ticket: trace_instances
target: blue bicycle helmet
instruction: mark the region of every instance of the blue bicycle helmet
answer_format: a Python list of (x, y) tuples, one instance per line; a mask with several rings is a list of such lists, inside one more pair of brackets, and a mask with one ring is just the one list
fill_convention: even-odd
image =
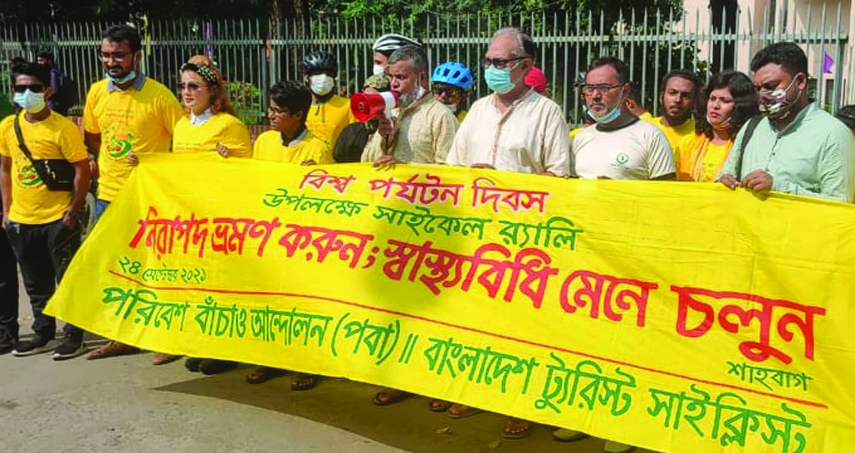
[(467, 90), (471, 87), (473, 80), (470, 70), (466, 66), (459, 62), (446, 62), (436, 67), (433, 72), (431, 78), (431, 82), (436, 82), (443, 83), (458, 87)]

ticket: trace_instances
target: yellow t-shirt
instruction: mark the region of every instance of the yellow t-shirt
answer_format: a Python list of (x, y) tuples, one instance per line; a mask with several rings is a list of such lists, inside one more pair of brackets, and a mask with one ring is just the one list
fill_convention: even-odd
[[(64, 215), (72, 201), (72, 192), (58, 191), (50, 191), (33, 168), (30, 161), (19, 148), (14, 126), (14, 114), (0, 122), (0, 155), (11, 158), (11, 188), (12, 202), (9, 208), (9, 220), (28, 225), (41, 225), (60, 220)], [(24, 141), (34, 159), (64, 159), (72, 163), (87, 160), (87, 151), (78, 127), (65, 117), (52, 112), (45, 120), (35, 123), (28, 122), (21, 111), (20, 116), (20, 126)]]
[(647, 121), (651, 121), (652, 117), (652, 114), (648, 111), (646, 111), (640, 115), (639, 116), (640, 119)]
[(459, 123), (462, 123), (464, 120), (468, 112), (467, 110), (461, 110), (457, 112), (456, 117)]
[(580, 131), (586, 127), (588, 127), (588, 125), (584, 125), (586, 126), (580, 126), (573, 129), (569, 131), (569, 138), (571, 139), (571, 143), (572, 145), (572, 140)]
[(189, 117), (185, 116), (180, 119), (175, 127), (172, 145), (173, 153), (216, 151), (216, 144), (219, 143), (229, 150), (229, 157), (252, 157), (252, 143), (248, 127), (237, 118), (227, 113), (219, 113), (212, 116), (202, 124), (195, 126), (191, 125)]
[(307, 113), (306, 126), (314, 135), (325, 142), (330, 149), (334, 149), (336, 141), (343, 130), (346, 126), (356, 121), (351, 111), (349, 99), (334, 95), (331, 99), (324, 103), (313, 103)]
[(128, 152), (132, 150), (138, 155), (153, 152), (169, 152), (175, 123), (185, 114), (175, 95), (161, 84), (147, 77), (140, 89), (130, 88), (126, 90), (108, 92), (108, 81), (104, 79), (93, 84), (88, 93), (83, 116), (84, 130), (89, 133), (101, 135), (101, 147), (98, 160), (100, 176), (99, 181), (98, 198), (105, 201), (112, 201), (123, 186), (131, 172), (132, 168), (127, 161)]
[(721, 170), (733, 146), (733, 140), (715, 146), (704, 134), (693, 134), (683, 138), (674, 150), (678, 181), (714, 182), (716, 177)]
[(661, 123), (663, 117), (654, 117), (646, 119), (646, 121), (650, 122), (658, 127), (665, 134), (673, 151), (684, 137), (692, 135), (695, 133), (695, 121), (691, 118), (680, 125), (675, 127), (665, 126)]
[(254, 145), (253, 158), (263, 160), (299, 164), (311, 159), (318, 164), (325, 164), (334, 163), (332, 152), (326, 143), (307, 131), (305, 136), (297, 143), (291, 142), (287, 147), (281, 143), (281, 136), (279, 132), (270, 130), (263, 133), (258, 136)]

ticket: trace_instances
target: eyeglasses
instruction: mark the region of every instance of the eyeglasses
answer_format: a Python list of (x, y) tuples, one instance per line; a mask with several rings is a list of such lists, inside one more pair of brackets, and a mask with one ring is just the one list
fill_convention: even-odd
[(493, 67), (497, 69), (503, 69), (507, 67), (509, 63), (529, 58), (524, 56), (525, 57), (518, 57), (509, 59), (497, 58), (484, 58), (482, 61), (482, 65), (484, 68)]
[(189, 83), (180, 82), (177, 86), (179, 92), (183, 91), (186, 89), (188, 91), (195, 91), (199, 90), (202, 86), (194, 82), (187, 82)]
[(449, 87), (439, 86), (433, 86), (432, 89), (432, 93), (437, 96), (444, 94), (449, 97), (458, 97), (462, 95), (462, 90), (457, 87), (447, 86)]
[(115, 52), (113, 53), (99, 52), (99, 57), (102, 62), (106, 62), (112, 59), (120, 62), (125, 60), (128, 56), (132, 55), (132, 52)]
[(606, 94), (610, 90), (623, 86), (623, 84), (617, 84), (613, 85), (605, 84), (592, 85), (588, 84), (584, 84), (579, 86), (579, 91), (585, 95), (592, 95), (596, 92), (602, 95)]
[(20, 84), (22, 85), (15, 85), (13, 89), (15, 93), (24, 93), (28, 90), (34, 93), (41, 93), (44, 89), (44, 85), (40, 84), (32, 84), (26, 85)]
[(269, 107), (267, 111), (268, 115), (277, 115), (290, 114), (290, 111), (287, 109), (282, 109), (271, 107)]

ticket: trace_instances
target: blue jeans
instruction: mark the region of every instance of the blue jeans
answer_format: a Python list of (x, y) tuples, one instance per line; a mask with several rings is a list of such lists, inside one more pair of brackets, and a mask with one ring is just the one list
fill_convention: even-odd
[[(20, 265), (23, 281), (32, 307), (34, 319), (32, 329), (37, 335), (51, 339), (55, 338), (56, 322), (52, 316), (43, 314), (43, 310), (56, 289), (57, 283), (62, 277), (73, 256), (80, 245), (80, 224), (76, 225), (74, 229), (70, 229), (60, 220), (48, 224), (28, 225), (9, 222), (6, 231), (12, 248)], [(64, 330), (71, 339), (82, 340), (83, 330), (66, 323)]]
[(103, 214), (106, 209), (110, 203), (101, 199), (97, 199), (96, 202), (94, 212), (94, 220), (97, 224), (97, 222)]

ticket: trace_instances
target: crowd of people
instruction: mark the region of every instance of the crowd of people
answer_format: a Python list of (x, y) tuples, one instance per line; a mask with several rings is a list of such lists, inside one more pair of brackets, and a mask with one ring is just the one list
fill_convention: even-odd
[[(84, 104), (83, 132), (53, 107), (59, 83), (52, 61), (14, 63), (12, 71), (16, 112), (0, 122), (0, 190), (2, 194), (2, 224), (6, 234), (0, 234), (0, 354), (23, 356), (52, 352), (56, 361), (88, 354), (87, 359), (99, 359), (140, 352), (136, 347), (111, 341), (89, 352), (81, 329), (65, 324), (63, 337), (57, 340), (55, 320), (42, 312), (80, 243), (81, 213), (92, 181), (97, 178), (96, 221), (104, 214), (144, 155), (152, 153), (217, 152), (224, 158), (250, 158), (307, 165), (368, 161), (378, 165), (418, 163), (463, 166), (566, 178), (719, 182), (732, 190), (739, 187), (761, 195), (772, 191), (853, 202), (855, 107), (842, 107), (835, 119), (808, 98), (808, 61), (801, 47), (789, 42), (770, 44), (751, 59), (751, 76), (731, 70), (713, 75), (705, 85), (692, 70), (672, 70), (662, 80), (660, 101), (662, 116), (652, 117), (644, 107), (624, 61), (607, 55), (591, 62), (578, 85), (588, 125), (570, 131), (561, 107), (548, 97), (547, 77), (534, 66), (535, 44), (526, 33), (510, 27), (495, 32), (480, 64), (490, 94), (465, 107), (475, 77), (463, 62), (448, 61), (431, 68), (423, 47), (416, 41), (397, 34), (382, 35), (374, 44), (374, 74), (365, 80), (364, 93), (395, 92), (399, 103), (390, 116), (380, 115), (364, 123), (356, 122), (348, 100), (333, 91), (339, 68), (333, 53), (313, 51), (302, 60), (302, 80), (279, 81), (269, 88), (268, 129), (253, 141), (246, 125), (236, 118), (220, 69), (206, 56), (193, 56), (180, 68), (179, 98), (159, 82), (138, 72), (142, 46), (139, 33), (129, 26), (114, 26), (104, 30), (99, 54), (106, 77), (91, 86)], [(32, 306), (34, 335), (19, 342), (17, 265)], [(236, 367), (235, 362), (209, 358), (187, 358), (188, 370), (213, 375)], [(428, 407), (456, 419), (476, 415), (480, 409), (433, 399)], [(502, 433), (505, 438), (523, 438), (531, 431), (530, 422), (509, 418)], [(383, 389), (374, 396), (374, 403), (383, 407), (410, 395), (397, 389)], [(258, 384), (283, 374), (282, 370), (262, 366), (246, 376), (249, 383)], [(319, 383), (320, 376), (301, 375), (291, 384), (294, 390), (309, 390)], [(560, 428), (553, 433), (557, 440), (572, 441), (585, 437), (584, 433)], [(627, 452), (632, 446), (607, 441), (605, 452)], [(154, 353), (155, 366), (171, 362), (181, 357)]]

